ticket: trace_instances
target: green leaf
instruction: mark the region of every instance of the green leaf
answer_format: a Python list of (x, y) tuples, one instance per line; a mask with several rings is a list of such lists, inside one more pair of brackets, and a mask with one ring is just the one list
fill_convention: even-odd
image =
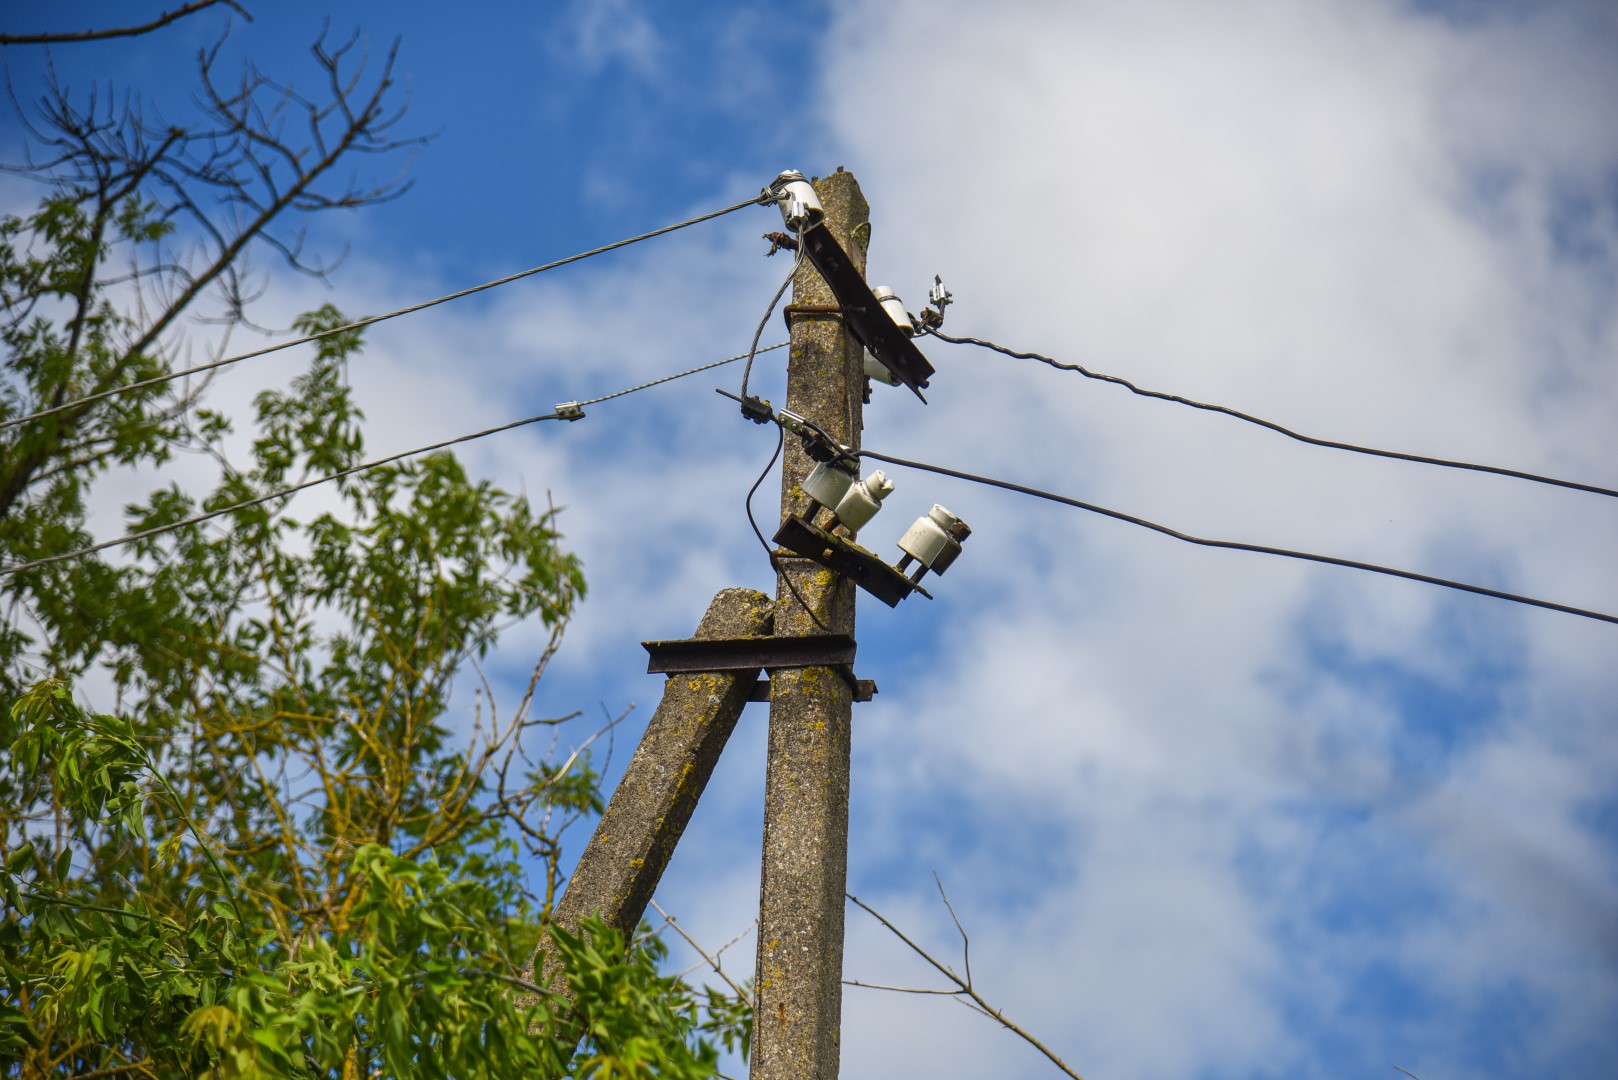
[(14, 875), (20, 873), (31, 861), (33, 857), (33, 845), (31, 840), (27, 840), (19, 847), (8, 855), (5, 861), (5, 869), (8, 874)]

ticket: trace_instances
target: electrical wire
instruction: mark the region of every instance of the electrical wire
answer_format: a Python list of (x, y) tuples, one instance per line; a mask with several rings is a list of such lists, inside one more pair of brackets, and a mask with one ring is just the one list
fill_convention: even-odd
[(382, 466), (398, 460), (491, 435), (541, 421), (562, 419), (561, 415), (555, 412), (532, 417), (405, 451), (287, 487), (281, 488), (244, 501), (177, 521), (63, 553), (47, 556), (14, 566), (0, 567), (0, 577), (6, 576), (174, 531), (279, 498), (289, 496), (322, 484)]
[(186, 377), (366, 327), (504, 285), (559, 267), (723, 216), (747, 207), (760, 204), (760, 198), (756, 197), (709, 213), (599, 247), (387, 313), (361, 319), (345, 325), (222, 359), (83, 396), (52, 407), (0, 422), (0, 431), (105, 399), (175, 379)]
[(1177, 395), (1142, 388), (1122, 377), (1092, 371), (1079, 364), (1061, 362), (1039, 353), (1014, 350), (983, 339), (947, 335), (934, 328), (927, 328), (928, 333), (946, 342), (979, 346), (1018, 359), (1036, 360), (1059, 370), (1072, 371), (1089, 379), (1118, 385), (1139, 396), (1170, 402), (1235, 418), (1310, 445), (1371, 456), (1496, 475), (1611, 497), (1618, 497), (1618, 490), (1501, 467), (1380, 449), (1315, 437), (1295, 431), (1277, 423), (1225, 406), (1203, 402)]
[(755, 354), (760, 354), (786, 347), (791, 342), (780, 342), (763, 348), (757, 348), (751, 353), (744, 353), (663, 377), (632, 387), (602, 396), (573, 403), (581, 407), (600, 403), (653, 387), (691, 375), (736, 362)]
[(783, 451), (785, 430), (778, 427), (778, 441), (766, 465), (749, 490), (745, 502), (746, 513), (751, 526), (768, 557), (771, 566), (785, 583), (794, 598), (821, 631), (828, 634), (834, 632), (823, 623), (798, 591), (789, 574), (781, 566), (778, 558), (758, 526), (752, 507), (752, 500), (756, 492), (773, 468)]
[(1405, 570), (1336, 557), (1248, 543), (1199, 537), (1135, 516), (1068, 497), (1019, 484), (935, 465), (900, 458), (868, 450), (857, 450), (854, 454), (902, 467), (920, 470), (1027, 495), (1076, 508), (1148, 529), (1185, 542), (1205, 547), (1244, 551), (1336, 566), (1409, 580), (1610, 623), (1618, 625), (1618, 616)]
[[(219, 509), (89, 546), (11, 566), (0, 566), (0, 578), (53, 563), (68, 560), (197, 524), (278, 498), (289, 496), (316, 486), (406, 458), (496, 434), (545, 420), (569, 419), (558, 411), (527, 418), (398, 453), (292, 486), (283, 488)], [(741, 359), (745, 353), (574, 404), (583, 405), (604, 402)], [(761, 351), (768, 351), (784, 347), (788, 343), (779, 343)]]
[(759, 351), (757, 346), (768, 320), (788, 288), (792, 283), (803, 261), (804, 249), (800, 234), (798, 248), (790, 271), (770, 302), (754, 334), (744, 369), (741, 388), (741, 397), (745, 403), (747, 396), (747, 391), (754, 355)]

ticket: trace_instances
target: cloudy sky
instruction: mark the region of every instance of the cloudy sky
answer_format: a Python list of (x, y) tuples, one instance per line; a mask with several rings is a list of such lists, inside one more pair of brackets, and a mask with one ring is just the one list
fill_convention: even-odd
[[(363, 27), (377, 52), (398, 35), (416, 131), (437, 133), (414, 161), (415, 189), (397, 203), (317, 224), (316, 241), (353, 252), (328, 287), (266, 268), (266, 324), (329, 299), (353, 314), (389, 310), (748, 198), (782, 169), (854, 171), (872, 205), (871, 275), (918, 309), (936, 272), (957, 295), (945, 326), (1338, 439), (1618, 486), (1618, 13), (1609, 3), (1412, 0), (1067, 3), (864, 0), (770, 5), (595, 3), (344, 4), (333, 31)], [(856, 712), (849, 887), (951, 963), (960, 944), (932, 881), (936, 871), (968, 930), (978, 988), (1088, 1078), (1393, 1077), (1611, 1076), (1618, 1032), (1618, 626), (1350, 571), (1195, 547), (1076, 510), (896, 469), (897, 492), (861, 538), (884, 551), (913, 516), (942, 501), (976, 530), (933, 601), (861, 605), (859, 672), (882, 690)], [(931, 402), (880, 392), (866, 412), (866, 447), (1043, 487), (1201, 535), (1335, 554), (1618, 614), (1618, 504), (1594, 495), (1302, 446), (1269, 432), (972, 348), (930, 342)], [(773, 581), (741, 506), (774, 441), (712, 392), (740, 381), (729, 367), (465, 448), (464, 459), (497, 484), (555, 498), (592, 588), (543, 693), (552, 713), (636, 710), (617, 733), (620, 764), (660, 693), (638, 641), (687, 635), (717, 588)], [(763, 207), (373, 329), (353, 371), (377, 454), (457, 435), (742, 351), (786, 267), (761, 257), (778, 215)], [(711, 948), (742, 932), (756, 913), (765, 712), (756, 705), (739, 727), (658, 898)], [(1027, 1045), (947, 1000), (849, 988), (844, 999), (843, 1076), (1054, 1076)], [(221, 29), (210, 15), (137, 40), (57, 52), (64, 79), (129, 81), (183, 113), (185, 59)], [(321, 4), (258, 4), (233, 41), (268, 71), (313, 73), (302, 48), (320, 31)], [(939, 985), (883, 929), (851, 907), (845, 974), (871, 982)], [(228, 402), (291, 377), (302, 361), (286, 352), (236, 369), (218, 388)], [(102, 24), (119, 4), (54, 3), (52, 25)], [(539, 635), (515, 631), (496, 666), (510, 680), (526, 669)], [(763, 394), (782, 400), (783, 364), (770, 353), (754, 374)], [(39, 64), (14, 48), (2, 57), (23, 91)], [(728, 970), (751, 974), (747, 937), (726, 953)]]

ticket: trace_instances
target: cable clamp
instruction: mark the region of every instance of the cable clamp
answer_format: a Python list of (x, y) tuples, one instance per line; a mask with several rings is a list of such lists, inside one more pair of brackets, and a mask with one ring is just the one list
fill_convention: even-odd
[(740, 399), (742, 415), (756, 424), (766, 424), (775, 419), (771, 404), (768, 400), (753, 396)]
[(940, 276), (935, 274), (935, 283), (928, 296), (930, 306), (923, 309), (917, 317), (917, 321), (929, 331), (943, 326), (947, 306), (954, 302), (953, 295), (944, 285)]
[(801, 439), (805, 454), (817, 462), (829, 462), (843, 460), (856, 460), (852, 448), (838, 443), (819, 425), (791, 409), (781, 409), (776, 416), (776, 422), (784, 429), (796, 435)]
[(576, 401), (569, 401), (555, 405), (554, 410), (557, 418), (570, 421), (575, 421), (581, 419), (586, 415), (582, 405)]

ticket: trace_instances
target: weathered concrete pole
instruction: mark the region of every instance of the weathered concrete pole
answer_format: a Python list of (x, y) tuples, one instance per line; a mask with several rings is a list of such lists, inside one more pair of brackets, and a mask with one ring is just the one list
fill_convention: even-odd
[[(593, 914), (628, 935), (633, 935), (758, 678), (758, 670), (748, 673), (729, 672), (673, 675), (668, 680), (660, 703), (553, 913), (555, 922), (575, 934), (584, 918)], [(697, 638), (732, 638), (770, 635), (775, 613), (771, 598), (756, 590), (731, 588), (717, 594), (695, 632)], [(562, 991), (556, 970), (545, 970), (548, 949), (542, 946), (536, 957), (538, 977), (529, 972), (530, 980)]]
[[(774, 671), (772, 677), (751, 1080), (818, 1080), (838, 1075), (849, 793), (851, 690), (837, 671), (824, 667)], [(837, 441), (857, 447), (861, 425), (864, 350), (846, 333), (837, 314), (797, 313), (793, 314), (786, 406), (818, 423)], [(800, 557), (783, 555), (774, 628), (777, 636), (854, 632), (855, 587), (848, 581)], [(863, 273), (869, 236), (869, 208), (852, 173), (841, 170), (815, 182), (828, 227)], [(783, 471), (782, 516), (808, 503), (798, 486), (813, 464), (789, 434)], [(793, 305), (829, 307), (835, 299), (817, 272), (806, 261), (794, 282)], [(787, 586), (787, 576), (824, 628), (817, 625)]]

